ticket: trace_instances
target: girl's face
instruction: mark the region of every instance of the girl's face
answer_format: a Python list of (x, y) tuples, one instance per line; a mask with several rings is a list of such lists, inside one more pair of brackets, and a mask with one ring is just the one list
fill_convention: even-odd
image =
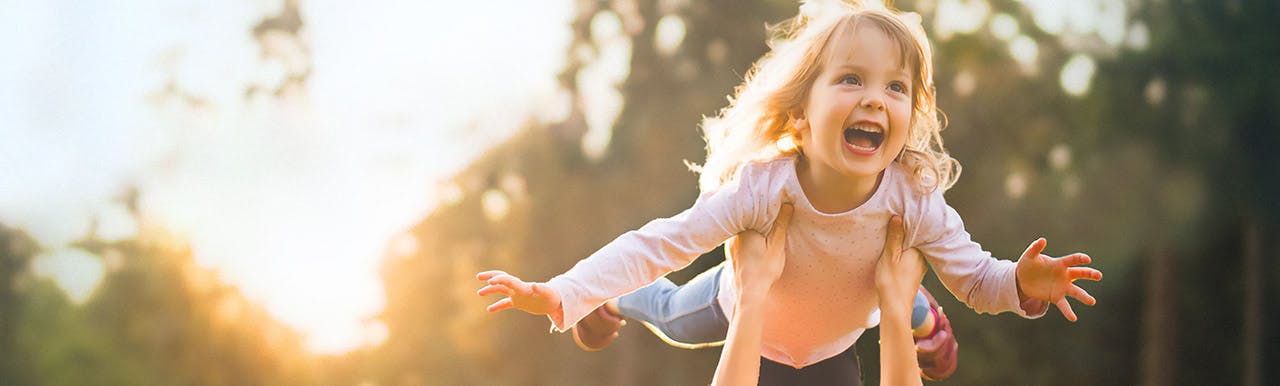
[(900, 59), (898, 45), (879, 29), (860, 25), (853, 33), (839, 35), (832, 40), (830, 55), (812, 86), (803, 113), (795, 122), (800, 132), (803, 152), (814, 167), (854, 178), (875, 177), (889, 165), (902, 150), (907, 139), (911, 116), (912, 76)]

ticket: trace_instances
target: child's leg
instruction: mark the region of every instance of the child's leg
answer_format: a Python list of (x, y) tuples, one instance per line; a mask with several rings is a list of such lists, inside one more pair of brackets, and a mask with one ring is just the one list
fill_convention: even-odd
[(720, 278), (724, 268), (724, 263), (700, 274), (682, 286), (677, 286), (665, 277), (648, 286), (619, 298), (618, 307), (625, 316), (641, 321), (658, 336), (671, 345), (684, 348), (698, 348), (722, 345), (728, 330), (729, 322), (717, 301)]
[(924, 288), (920, 286), (914, 301), (911, 317), (911, 327), (914, 337), (919, 338), (924, 337), (932, 333), (936, 325), (932, 310), (924, 292)]
[[(928, 321), (932, 325), (923, 336), (917, 334), (916, 341), (918, 359), (922, 372), (926, 379), (936, 381), (945, 379), (952, 375), (956, 369), (957, 363), (958, 344), (954, 335), (948, 319), (934, 298), (922, 286), (919, 291), (925, 298), (926, 303), (930, 311)], [(925, 330), (924, 325), (918, 330)]]

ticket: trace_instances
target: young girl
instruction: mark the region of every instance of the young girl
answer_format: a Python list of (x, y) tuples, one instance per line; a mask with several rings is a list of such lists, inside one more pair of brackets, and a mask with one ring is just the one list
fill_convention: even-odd
[[(1040, 317), (1052, 301), (1070, 321), (1076, 319), (1066, 299), (1068, 295), (1091, 305), (1095, 300), (1072, 282), (1077, 279), (1101, 280), (1100, 271), (1080, 266), (1091, 261), (1084, 253), (1055, 258), (1039, 254), (1046, 244), (1042, 238), (1032, 243), (1017, 263), (994, 259), (968, 236), (957, 213), (941, 197), (958, 176), (958, 164), (943, 151), (932, 77), (931, 51), (917, 16), (870, 5), (843, 4), (805, 5), (785, 38), (755, 65), (728, 108), (704, 122), (709, 154), (700, 176), (701, 195), (692, 207), (673, 217), (655, 220), (619, 237), (563, 274), (545, 283), (527, 282), (498, 270), (477, 275), (489, 284), (477, 293), (507, 295), (489, 307), (490, 312), (512, 308), (549, 316), (555, 330), (565, 331), (606, 301), (642, 288), (745, 230), (768, 234), (783, 203), (794, 203), (795, 213), (787, 237), (785, 269), (765, 297), (761, 356), (796, 370), (836, 356), (852, 346), (864, 330), (878, 323), (874, 270), (890, 216), (901, 216), (907, 228), (905, 245), (925, 255), (946, 288), (978, 312), (1013, 311), (1026, 318)], [(722, 265), (685, 286), (700, 290), (661, 297), (638, 292), (618, 300), (624, 315), (656, 324), (693, 318), (693, 325), (716, 325), (725, 332), (738, 296), (731, 265)]]

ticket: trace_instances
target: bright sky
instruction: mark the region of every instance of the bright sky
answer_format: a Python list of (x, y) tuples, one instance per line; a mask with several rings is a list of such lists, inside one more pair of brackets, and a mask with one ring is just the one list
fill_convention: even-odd
[[(500, 1), (462, 2), (384, 1), (358, 4), (325, 0), (303, 1), (304, 37), (311, 50), (312, 73), (303, 95), (293, 98), (244, 100), (247, 86), (278, 84), (285, 69), (278, 61), (264, 60), (250, 30), (262, 17), (279, 11), (279, 3), (250, 1), (208, 2), (191, 0), (91, 2), (58, 0), (6, 3), (0, 25), (0, 145), (0, 223), (25, 229), (49, 251), (35, 261), (36, 273), (55, 278), (77, 302), (88, 298), (103, 272), (102, 261), (66, 245), (84, 236), (96, 218), (102, 238), (132, 238), (138, 226), (115, 200), (128, 185), (139, 186), (143, 213), (191, 240), (199, 265), (216, 271), (283, 322), (303, 332), (314, 352), (339, 353), (382, 339), (386, 328), (369, 321), (385, 304), (377, 269), (384, 250), (395, 235), (430, 212), (442, 181), (494, 143), (508, 137), (527, 119), (556, 120), (568, 109), (554, 82), (570, 38), (571, 2)], [(200, 109), (154, 100), (170, 77), (181, 90), (208, 103)]]

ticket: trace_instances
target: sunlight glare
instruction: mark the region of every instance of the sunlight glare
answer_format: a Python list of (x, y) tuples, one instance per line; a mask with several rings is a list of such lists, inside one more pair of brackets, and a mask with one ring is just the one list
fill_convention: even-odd
[[(52, 256), (38, 259), (40, 272), (53, 278), (75, 299), (86, 299), (103, 275), (103, 260), (66, 245), (87, 235), (95, 218), (99, 238), (125, 240), (139, 233), (192, 252), (196, 263), (240, 290), (285, 325), (302, 333), (311, 352), (336, 354), (386, 340), (385, 326), (373, 320), (385, 304), (378, 268), (397, 238), (439, 204), (461, 199), (461, 191), (437, 190), (450, 176), (533, 119), (564, 120), (571, 105), (556, 81), (571, 35), (572, 4), (510, 1), (478, 3), (384, 2), (349, 8), (321, 0), (301, 3), (305, 27), (296, 35), (266, 36), (261, 45), (249, 31), (265, 17), (280, 11), (279, 4), (178, 1), (141, 4), (32, 2), (0, 15), (1, 23), (30, 33), (0, 37), (13, 55), (0, 63), (0, 106), (6, 124), (0, 126), (0, 159), (6, 178), (0, 180), (0, 219), (31, 234)], [(139, 220), (122, 207), (120, 195), (132, 187), (138, 188)], [(602, 55), (624, 71), (631, 55), (629, 44)], [(299, 72), (306, 75), (290, 93), (271, 93)], [(606, 72), (597, 83), (611, 85), (623, 77)], [(464, 15), (425, 22), (424, 15)], [(269, 92), (246, 95), (254, 88)]]

